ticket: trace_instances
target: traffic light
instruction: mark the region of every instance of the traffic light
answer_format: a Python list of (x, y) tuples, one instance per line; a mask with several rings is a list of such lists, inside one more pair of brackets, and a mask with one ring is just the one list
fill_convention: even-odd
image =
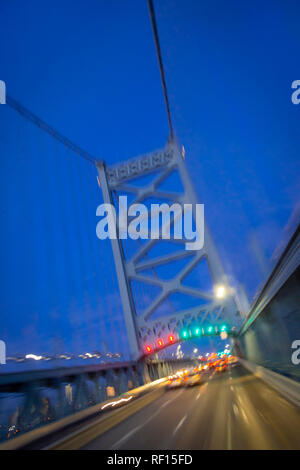
[(188, 331), (187, 330), (183, 330), (182, 333), (183, 338), (187, 338), (188, 336)]
[(195, 331), (195, 335), (198, 336), (201, 334), (201, 329), (200, 328), (196, 328)]
[(227, 330), (227, 325), (221, 325), (221, 331), (223, 332)]
[(161, 347), (163, 346), (163, 340), (162, 339), (158, 339), (157, 342), (158, 346)]
[(211, 326), (209, 326), (207, 331), (209, 332), (207, 333), (212, 333), (213, 331), (213, 327)]
[(149, 353), (153, 350), (152, 349), (150, 345), (146, 345), (145, 348), (146, 352)]
[(170, 343), (173, 343), (175, 339), (174, 335), (170, 334), (172, 335), (169, 335), (168, 339)]

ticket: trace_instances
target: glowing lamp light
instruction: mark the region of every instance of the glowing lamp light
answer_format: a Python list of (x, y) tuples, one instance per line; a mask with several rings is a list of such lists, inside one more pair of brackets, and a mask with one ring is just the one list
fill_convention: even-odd
[(28, 359), (40, 360), (44, 357), (40, 356), (33, 354), (28, 354), (24, 357), (27, 359)]
[(158, 339), (157, 342), (158, 346), (161, 347), (163, 346), (163, 340), (162, 339)]
[(146, 345), (145, 349), (147, 353), (150, 353), (152, 349), (150, 345)]
[(222, 285), (218, 285), (220, 286), (216, 286), (215, 291), (215, 293), (216, 297), (220, 299), (225, 297), (226, 291), (225, 287)]
[(226, 340), (228, 336), (226, 332), (227, 331), (222, 331), (220, 335), (220, 336), (222, 340)]
[(174, 339), (174, 335), (169, 335), (168, 339), (170, 343), (174, 342), (175, 338)]

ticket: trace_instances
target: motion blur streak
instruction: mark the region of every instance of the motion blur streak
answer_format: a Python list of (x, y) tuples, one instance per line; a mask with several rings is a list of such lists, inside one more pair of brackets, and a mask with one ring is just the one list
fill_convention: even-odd
[[(133, 414), (127, 414), (123, 420), (103, 432), (96, 428), (88, 443), (81, 441), (80, 434), (76, 438), (77, 449), (106, 449), (110, 448), (122, 450), (159, 449), (294, 449), (300, 449), (299, 435), (300, 429), (300, 410), (284, 398), (274, 389), (239, 365), (229, 369), (224, 373), (212, 373), (205, 384), (194, 387), (187, 387), (159, 394), (153, 401), (146, 401), (144, 405), (135, 409)], [(66, 437), (63, 449), (68, 449), (68, 442)]]
[(106, 408), (107, 407), (111, 406), (114, 407), (114, 406), (123, 402), (127, 402), (131, 400), (134, 397), (130, 396), (129, 398), (123, 398), (113, 402), (110, 402), (106, 404), (101, 407), (102, 410)]

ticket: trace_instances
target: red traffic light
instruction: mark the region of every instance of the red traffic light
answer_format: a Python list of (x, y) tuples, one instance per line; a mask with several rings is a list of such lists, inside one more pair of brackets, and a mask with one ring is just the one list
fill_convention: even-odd
[(153, 350), (152, 349), (150, 345), (146, 345), (145, 348), (146, 352), (149, 353)]
[(175, 338), (174, 339), (174, 335), (169, 335), (168, 339), (170, 343), (174, 342)]
[(163, 340), (162, 339), (158, 339), (157, 342), (158, 346), (161, 347), (163, 346)]

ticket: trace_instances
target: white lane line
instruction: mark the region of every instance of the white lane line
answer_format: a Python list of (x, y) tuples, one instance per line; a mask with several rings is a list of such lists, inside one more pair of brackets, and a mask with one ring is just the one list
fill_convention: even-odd
[(133, 429), (120, 439), (112, 446), (111, 446), (110, 450), (118, 449), (120, 445), (121, 444), (127, 440), (134, 434), (143, 426), (141, 425), (140, 425)]
[(204, 383), (206, 384), (202, 385), (201, 389), (196, 398), (197, 401), (200, 397), (202, 393), (203, 392), (205, 391), (208, 385), (208, 383)]
[(239, 410), (236, 404), (233, 404), (233, 410), (235, 415), (237, 416), (239, 414)]
[(126, 441), (134, 434), (140, 429), (146, 425), (160, 413), (161, 409), (162, 409), (167, 405), (171, 403), (183, 393), (183, 390), (173, 398), (162, 404), (156, 412), (140, 425), (134, 428), (130, 431), (124, 436), (111, 446), (110, 450), (113, 450), (118, 449), (119, 446)]
[(187, 417), (187, 413), (180, 421), (176, 427), (173, 432), (173, 436), (175, 435), (182, 425), (186, 419)]
[(169, 404), (172, 400), (170, 398), (169, 400), (162, 404), (160, 408), (163, 408)]
[(231, 391), (234, 391), (233, 386), (230, 386)]

